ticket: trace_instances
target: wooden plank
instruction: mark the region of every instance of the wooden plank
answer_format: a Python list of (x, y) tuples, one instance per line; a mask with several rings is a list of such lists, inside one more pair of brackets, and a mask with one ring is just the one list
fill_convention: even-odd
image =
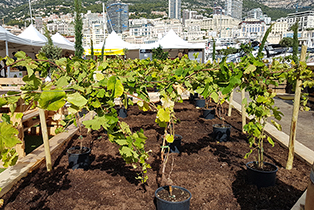
[(49, 141), (48, 133), (47, 128), (45, 112), (43, 109), (39, 109), (40, 120), (41, 124), (42, 134), (44, 145), (45, 150), (46, 164), (47, 170), (48, 172), (52, 170), (51, 155)]
[(0, 86), (0, 91), (6, 91), (4, 92), (12, 91), (21, 92), (20, 87), (18, 86)]
[(34, 118), (32, 117), (36, 117), (40, 115), (39, 114), (38, 108), (30, 110), (23, 112), (23, 114), (24, 114), (22, 118), (22, 122), (29, 121), (27, 120)]
[(21, 79), (23, 78), (0, 78), (0, 85), (23, 85), (27, 84)]

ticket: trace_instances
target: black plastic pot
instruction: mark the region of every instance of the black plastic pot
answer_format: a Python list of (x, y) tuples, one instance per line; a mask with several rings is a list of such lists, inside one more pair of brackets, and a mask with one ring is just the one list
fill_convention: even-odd
[(158, 188), (155, 192), (156, 202), (157, 210), (189, 210), (190, 206), (190, 200), (192, 196), (190, 192), (186, 189), (182, 187), (176, 186), (172, 186), (172, 188), (178, 188), (185, 191), (189, 193), (190, 197), (186, 200), (178, 202), (173, 202), (167, 201), (158, 197), (157, 194), (158, 192), (162, 190), (166, 190), (167, 186), (166, 186)]
[(73, 169), (73, 170), (81, 168), (86, 170), (89, 168), (90, 164), (90, 155), (91, 151), (90, 148), (84, 147), (82, 147), (82, 151), (84, 152), (78, 153), (74, 153), (75, 150), (80, 150), (80, 148), (78, 145), (67, 150), (68, 156), (69, 167)]
[(127, 109), (123, 108), (120, 108), (118, 111), (118, 116), (122, 118), (126, 118), (127, 116)]
[(231, 127), (230, 125), (214, 124), (213, 127), (213, 138), (218, 141), (221, 142), (225, 142), (230, 140)]
[(278, 170), (277, 166), (273, 164), (265, 162), (264, 161), (264, 165), (268, 165), (275, 169), (271, 171), (265, 171), (253, 168), (250, 165), (257, 163), (255, 161), (251, 161), (246, 164), (247, 168), (248, 182), (255, 185), (259, 188), (265, 187), (274, 186), (276, 181), (276, 173)]
[[(182, 136), (180, 135), (175, 134), (174, 140), (173, 143), (169, 143), (168, 145), (170, 149), (170, 153), (180, 153), (181, 149), (181, 144)], [(166, 151), (167, 153), (167, 150)]]
[(189, 98), (190, 102), (194, 102), (194, 100), (198, 98), (198, 96), (199, 98), (198, 93), (190, 93), (190, 97)]
[(204, 108), (205, 106), (205, 99), (201, 99), (197, 98), (199, 99), (195, 99), (195, 106), (199, 108)]
[(203, 118), (208, 119), (214, 119), (215, 117), (215, 108), (211, 107), (207, 109), (203, 109)]

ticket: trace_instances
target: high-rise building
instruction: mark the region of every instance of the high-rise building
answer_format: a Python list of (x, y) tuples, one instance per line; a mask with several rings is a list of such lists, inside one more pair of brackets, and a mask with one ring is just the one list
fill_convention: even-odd
[(107, 9), (107, 28), (109, 33), (110, 33), (114, 30), (117, 33), (121, 33), (127, 30), (128, 30), (128, 18), (129, 20), (128, 11), (128, 5), (123, 3), (119, 0), (118, 0), (108, 4)]
[(178, 19), (180, 20), (181, 18), (181, 0), (169, 0), (169, 15), (168, 13), (169, 18)]
[(226, 11), (226, 15), (233, 17), (233, 18), (242, 19), (242, 10), (243, 0), (226, 0), (226, 5), (225, 9)]

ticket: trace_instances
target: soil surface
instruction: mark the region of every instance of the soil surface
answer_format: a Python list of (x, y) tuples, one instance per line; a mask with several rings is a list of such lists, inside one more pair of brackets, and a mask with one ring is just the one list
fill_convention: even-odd
[[(260, 189), (247, 183), (245, 163), (255, 160), (253, 154), (247, 159), (242, 158), (249, 150), (247, 136), (241, 133), (241, 117), (237, 111), (233, 110), (231, 117), (225, 117), (227, 123), (232, 125), (230, 142), (217, 142), (212, 137), (213, 125), (222, 123), (220, 119), (206, 120), (201, 118), (202, 112), (187, 101), (175, 105), (176, 116), (181, 121), (175, 125), (175, 133), (182, 136), (181, 154), (174, 154), (174, 166), (170, 177), (174, 185), (184, 187), (192, 193), (190, 210), (236, 210), (240, 209), (251, 210), (259, 209), (276, 210), (286, 210), (290, 209), (306, 189), (310, 172), (310, 166), (295, 158), (293, 170), (284, 170), (288, 151), (277, 143), (272, 148), (270, 144), (265, 143), (265, 161), (275, 164), (278, 168), (276, 186)], [(149, 161), (152, 167), (148, 172), (149, 179), (144, 186), (135, 178), (138, 171), (131, 166), (125, 164), (118, 151), (118, 147), (109, 142), (107, 136), (103, 130), (83, 133), (83, 145), (91, 148), (92, 163), (89, 170), (78, 169), (74, 170), (68, 168), (68, 160), (66, 150), (71, 147), (78, 145), (81, 140), (78, 133), (74, 138), (52, 155), (53, 165), (53, 172), (47, 172), (44, 163), (37, 169), (24, 178), (4, 196), (4, 209), (51, 209), (56, 210), (79, 209), (86, 210), (93, 209), (124, 210), (155, 210), (154, 192), (160, 185), (160, 172), (161, 166), (160, 153), (163, 131), (155, 122), (155, 112), (141, 112), (135, 106), (128, 109), (128, 117), (122, 120), (129, 124), (133, 131), (144, 129), (144, 133), (148, 137), (146, 145), (147, 151), (151, 149)], [(168, 162), (167, 173), (169, 173), (171, 161)]]

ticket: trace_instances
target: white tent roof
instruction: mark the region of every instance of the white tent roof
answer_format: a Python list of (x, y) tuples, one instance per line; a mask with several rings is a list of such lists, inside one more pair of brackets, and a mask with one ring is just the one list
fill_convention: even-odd
[[(115, 49), (120, 48), (125, 49), (123, 48), (130, 49), (139, 49), (140, 47), (140, 46), (136, 44), (132, 44), (124, 41), (122, 38), (117, 35), (115, 31), (112, 31), (112, 33), (108, 35), (107, 39), (106, 37), (105, 49)], [(103, 44), (104, 43), (100, 43), (100, 48), (95, 48), (99, 46), (97, 45), (94, 46), (95, 49), (101, 49)]]
[(24, 51), (29, 54), (32, 53), (37, 53), (38, 51), (45, 43), (36, 41), (33, 41), (33, 42), (29, 39), (22, 38), (14, 35), (6, 30), (2, 27), (0, 25), (0, 54), (1, 56), (5, 56), (6, 54), (6, 42), (8, 45), (8, 55), (11, 56), (12, 52), (20, 50)]
[(42, 34), (31, 24), (32, 25), (30, 25), (19, 35), (17, 36), (19, 37), (27, 39), (30, 39), (33, 43), (33, 41), (46, 43), (47, 42), (47, 38)]
[(60, 34), (57, 31), (57, 33), (51, 36), (51, 38), (54, 44), (55, 45), (63, 49), (67, 49), (73, 51), (75, 51), (74, 43), (71, 42), (65, 38)]
[(163, 49), (203, 49), (205, 48), (205, 44), (203, 43), (190, 43), (186, 41), (181, 38), (171, 29), (165, 36), (158, 41), (154, 43), (150, 44), (141, 45), (141, 49), (151, 49), (156, 48), (160, 45)]

